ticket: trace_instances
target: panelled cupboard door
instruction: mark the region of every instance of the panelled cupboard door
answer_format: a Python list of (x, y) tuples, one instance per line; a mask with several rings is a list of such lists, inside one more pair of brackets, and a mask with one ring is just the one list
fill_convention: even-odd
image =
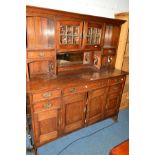
[(121, 99), (121, 94), (115, 93), (117, 94), (110, 94), (108, 95), (106, 104), (105, 109), (105, 115), (106, 117), (116, 115), (118, 113)]
[(34, 120), (35, 140), (37, 145), (43, 144), (44, 143), (50, 140), (52, 140), (58, 137), (59, 135), (59, 111), (58, 109), (54, 109), (52, 110), (48, 110), (34, 113)]
[(88, 92), (87, 112), (86, 121), (87, 124), (91, 124), (96, 122), (100, 120), (104, 117), (104, 112), (106, 101), (106, 92), (107, 88), (104, 88), (100, 89), (94, 90), (90, 92)]
[(83, 42), (83, 45), (84, 49), (100, 50), (102, 46), (103, 42), (102, 38), (104, 37), (102, 37), (104, 30), (103, 32), (104, 28), (104, 23), (91, 22), (85, 21), (84, 24)]
[(80, 49), (81, 47), (82, 35), (82, 31), (83, 21), (75, 20), (58, 20), (56, 25), (57, 25), (56, 27), (57, 31), (55, 32), (57, 32), (56, 36), (57, 40), (57, 48), (59, 53), (59, 50), (64, 50), (62, 49), (67, 50), (65, 49), (69, 50)]
[(120, 27), (121, 26), (117, 25), (106, 24), (105, 29), (104, 39), (103, 43), (104, 41), (103, 47), (108, 48), (108, 47), (110, 48), (114, 47), (112, 48), (117, 48), (119, 37), (120, 31)]
[(75, 130), (84, 126), (85, 117), (85, 113), (84, 108), (85, 110), (86, 97), (86, 93), (78, 93), (80, 94), (75, 94), (71, 96), (67, 96), (62, 98), (64, 105), (64, 115), (63, 119), (64, 117), (63, 123), (64, 121), (64, 133), (67, 133)]
[(55, 47), (55, 37), (54, 22), (54, 18), (49, 17), (33, 16), (27, 16), (26, 19), (27, 42), (27, 49), (54, 49)]

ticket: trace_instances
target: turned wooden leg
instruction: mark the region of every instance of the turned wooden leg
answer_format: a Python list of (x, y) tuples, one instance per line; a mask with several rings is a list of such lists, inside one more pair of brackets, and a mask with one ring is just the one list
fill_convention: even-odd
[(38, 155), (37, 152), (37, 148), (34, 148), (34, 155)]
[(118, 115), (116, 115), (112, 117), (112, 120), (115, 122), (119, 121), (118, 120)]

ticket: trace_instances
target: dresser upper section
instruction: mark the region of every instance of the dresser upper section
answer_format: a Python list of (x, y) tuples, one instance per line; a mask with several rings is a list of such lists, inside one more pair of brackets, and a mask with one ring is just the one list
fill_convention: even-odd
[[(27, 71), (27, 81), (29, 81), (35, 77), (44, 75), (45, 76), (47, 75), (53, 78), (56, 76), (58, 81), (61, 73), (75, 71), (80, 72), (77, 70), (89, 70), (90, 68), (95, 70), (99, 70), (103, 68), (114, 68), (117, 53), (117, 49), (121, 26), (125, 22), (124, 20), (114, 19), (74, 13), (55, 10), (36, 7), (30, 6), (26, 6), (26, 31)], [(92, 77), (93, 76), (98, 76), (98, 73), (93, 73)]]

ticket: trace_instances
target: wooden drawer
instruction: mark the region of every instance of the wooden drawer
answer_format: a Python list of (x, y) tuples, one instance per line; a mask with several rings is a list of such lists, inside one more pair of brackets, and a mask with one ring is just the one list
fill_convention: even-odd
[(109, 85), (113, 85), (117, 84), (122, 83), (125, 81), (125, 77), (123, 76), (119, 77), (117, 77), (109, 79)]
[(67, 88), (66, 87), (63, 91), (63, 94), (64, 96), (72, 94), (86, 91), (87, 90), (86, 86), (87, 88), (87, 85), (81, 85), (83, 86), (78, 86)]
[(28, 51), (27, 54), (27, 59), (42, 59), (53, 58), (54, 56), (54, 51)]
[(103, 51), (103, 55), (115, 55), (116, 54), (116, 50), (114, 49), (104, 49)]
[(64, 96), (76, 93), (84, 92), (94, 90), (92, 89), (96, 89), (107, 86), (108, 84), (108, 80), (104, 80), (102, 81), (94, 82), (85, 84), (85, 85), (78, 86), (67, 88), (66, 87), (63, 91), (63, 94)]
[(89, 83), (87, 89), (88, 87), (88, 91), (91, 90), (100, 88), (105, 87), (108, 85), (108, 81), (106, 78), (105, 80), (101, 80), (96, 82)]
[(61, 104), (61, 99), (55, 99), (51, 100), (47, 100), (40, 102), (36, 102), (38, 103), (33, 104), (33, 111), (36, 112), (47, 110), (53, 109), (57, 109), (60, 108)]
[(61, 90), (51, 90), (47, 91), (39, 93), (33, 94), (33, 102), (37, 102), (42, 100), (51, 99), (58, 97), (62, 96), (61, 95)]
[(110, 87), (109, 88), (109, 92), (107, 93), (113, 94), (111, 93), (116, 93), (120, 94), (122, 91), (122, 84), (118, 84), (114, 85)]

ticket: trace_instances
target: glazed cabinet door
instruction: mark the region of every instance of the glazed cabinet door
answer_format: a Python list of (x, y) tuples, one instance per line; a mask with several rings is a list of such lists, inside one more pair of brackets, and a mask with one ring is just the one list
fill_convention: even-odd
[(79, 49), (81, 48), (82, 30), (83, 22), (78, 20), (59, 20), (58, 19), (56, 28), (57, 30), (57, 35), (56, 33), (57, 41), (57, 46), (58, 52), (60, 51), (67, 50), (65, 49), (70, 50)]
[(64, 115), (63, 119), (64, 117), (63, 123), (64, 121), (64, 133), (66, 133), (70, 132), (79, 128), (82, 128), (84, 126), (85, 118), (85, 108), (86, 104), (85, 106), (86, 100), (86, 93), (78, 93), (80, 94), (75, 94), (71, 96), (67, 96), (62, 98), (64, 106), (63, 109)]
[(91, 124), (96, 122), (102, 119), (103, 117), (104, 119), (104, 112), (106, 101), (106, 96), (107, 88), (104, 88), (100, 89), (94, 90), (90, 92), (88, 92), (88, 96), (87, 109), (86, 122), (87, 124)]
[(55, 47), (55, 35), (54, 22), (54, 18), (49, 17), (35, 16), (27, 16), (26, 19), (26, 24), (27, 40), (26, 38), (27, 44), (27, 49), (31, 49), (29, 50), (36, 49), (54, 49)]
[(83, 45), (84, 49), (100, 50), (102, 46), (103, 43), (102, 38), (104, 26), (104, 23), (91, 22), (85, 21), (84, 24), (84, 28), (83, 41)]

